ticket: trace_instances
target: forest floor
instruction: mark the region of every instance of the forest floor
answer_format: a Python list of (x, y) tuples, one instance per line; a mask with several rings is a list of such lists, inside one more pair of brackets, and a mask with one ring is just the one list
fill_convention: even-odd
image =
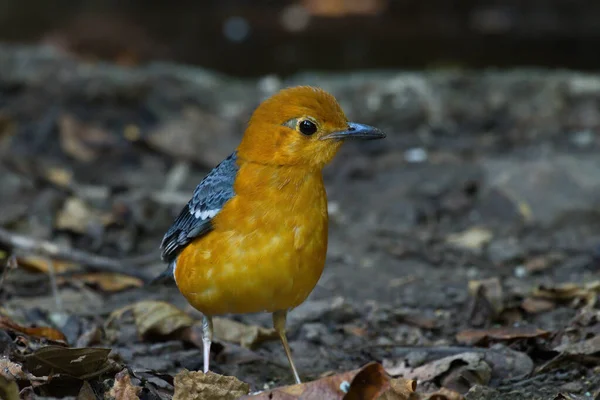
[[(161, 237), (203, 176), (236, 146), (255, 105), (279, 88), (300, 83), (320, 86), (336, 95), (351, 120), (378, 126), (389, 135), (383, 141), (347, 144), (325, 172), (330, 212), (330, 242), (326, 270), (308, 301), (289, 314), (289, 341), (304, 382), (358, 369), (373, 361), (381, 363), (389, 375), (417, 380), (419, 393), (448, 389), (439, 398), (496, 399), (600, 399), (600, 273), (600, 75), (534, 70), (497, 71), (377, 72), (338, 75), (308, 73), (285, 79), (238, 80), (199, 69), (163, 64), (126, 68), (103, 63), (86, 64), (41, 48), (0, 48), (0, 263), (5, 266), (0, 286), (0, 389), (14, 390), (8, 381), (17, 380), (21, 396), (94, 398), (117, 397), (119, 389), (144, 399), (171, 398), (177, 372), (203, 368), (198, 315), (172, 285), (148, 286), (144, 282), (164, 269), (157, 252)], [(282, 347), (270, 329), (269, 314), (227, 316), (219, 322), (212, 354), (212, 371), (247, 382), (252, 392), (292, 384)]]

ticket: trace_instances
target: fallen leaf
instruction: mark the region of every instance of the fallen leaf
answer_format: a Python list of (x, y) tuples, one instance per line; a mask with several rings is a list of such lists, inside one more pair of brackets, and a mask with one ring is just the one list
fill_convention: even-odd
[(584, 305), (591, 308), (595, 305), (597, 297), (600, 292), (600, 280), (586, 283), (580, 285), (572, 283), (568, 283), (552, 287), (540, 286), (533, 290), (533, 296), (539, 298), (547, 299), (557, 301), (566, 301), (579, 300), (584, 301)]
[(139, 400), (139, 395), (143, 389), (141, 387), (133, 385), (131, 382), (131, 378), (127, 370), (128, 369), (124, 369), (116, 374), (114, 383), (108, 394), (113, 398), (117, 400)]
[(97, 160), (103, 150), (116, 144), (116, 138), (110, 132), (100, 128), (89, 125), (77, 120), (73, 116), (64, 114), (60, 117), (58, 122), (59, 126), (60, 142), (62, 148), (65, 153), (79, 161), (88, 162)]
[(234, 400), (249, 393), (249, 385), (232, 376), (225, 376), (214, 373), (210, 371), (206, 373), (183, 370), (175, 376), (174, 381), (175, 392), (174, 390), (173, 400)]
[(60, 187), (68, 187), (71, 185), (73, 178), (73, 172), (69, 170), (63, 168), (57, 167), (51, 167), (46, 170), (46, 178), (51, 182)]
[(520, 326), (518, 327), (505, 327), (476, 330), (467, 330), (460, 332), (456, 335), (456, 339), (459, 343), (469, 345), (481, 345), (493, 341), (510, 341), (518, 339), (526, 339), (540, 337), (549, 335), (549, 332), (537, 328), (533, 326)]
[(59, 341), (66, 342), (67, 340), (64, 334), (58, 330), (50, 327), (25, 327), (18, 324), (12, 321), (7, 317), (0, 315), (0, 329), (5, 329), (10, 330), (21, 333), (31, 336), (48, 339), (54, 341)]
[(575, 343), (569, 343), (560, 345), (554, 348), (554, 350), (560, 352), (561, 354), (574, 355), (591, 355), (595, 354), (600, 353), (600, 336), (595, 336), (589, 339)]
[(18, 265), (29, 271), (48, 274), (50, 270), (50, 262), (52, 263), (52, 267), (55, 274), (59, 274), (74, 270), (78, 267), (76, 264), (70, 262), (57, 260), (50, 260), (49, 258), (30, 255), (18, 257)]
[(22, 366), (10, 360), (6, 357), (0, 357), (0, 376), (1, 376), (9, 380), (23, 380), (27, 379), (27, 374), (22, 370)]
[(112, 349), (98, 348), (68, 348), (57, 346), (46, 346), (30, 354), (25, 357), (25, 365), (26, 369), (36, 376), (48, 376), (56, 374), (63, 374), (80, 379), (89, 379), (108, 371), (111, 367), (108, 362), (108, 355)]
[(195, 320), (181, 310), (169, 303), (160, 301), (143, 301), (134, 304), (132, 308), (138, 333), (143, 337), (150, 335), (167, 336), (181, 329), (190, 327), (194, 324)]
[(88, 381), (84, 381), (81, 387), (77, 396), (77, 400), (97, 400), (97, 397)]
[(530, 273), (535, 273), (543, 271), (561, 261), (564, 257), (562, 253), (549, 253), (542, 255), (536, 256), (527, 260), (524, 264), (525, 269)]
[(408, 366), (403, 362), (397, 365), (390, 365), (385, 368), (388, 374), (395, 376), (402, 376), (403, 378), (426, 382), (431, 381), (440, 381), (444, 387), (452, 389), (461, 393), (466, 393), (470, 387), (476, 384), (485, 385), (490, 381), (492, 371), (483, 354), (474, 352), (468, 352), (442, 358), (414, 368)]
[(268, 340), (277, 339), (278, 335), (274, 329), (261, 327), (254, 325), (248, 325), (225, 318), (213, 317), (213, 333), (216, 340), (240, 344), (242, 347), (251, 348), (257, 344)]
[(95, 227), (108, 225), (114, 221), (113, 215), (108, 212), (102, 212), (92, 208), (81, 199), (76, 197), (70, 197), (64, 202), (63, 206), (56, 216), (55, 227), (60, 230), (66, 230), (81, 234), (85, 234)]
[(538, 299), (529, 297), (525, 299), (521, 304), (521, 308), (526, 312), (530, 314), (536, 314), (544, 312), (549, 311), (555, 308), (555, 304), (551, 301), (544, 299)]
[(471, 324), (475, 326), (481, 326), (491, 321), (496, 321), (504, 309), (504, 298), (502, 286), (498, 277), (482, 280), (475, 280), (469, 281), (468, 287), (470, 295), (474, 298), (471, 308), (470, 317)]
[(459, 393), (449, 389), (445, 388), (441, 388), (440, 390), (432, 393), (428, 393), (422, 396), (420, 400), (463, 400), (464, 396)]
[(446, 242), (457, 247), (473, 251), (478, 253), (482, 251), (483, 247), (489, 243), (493, 237), (493, 233), (488, 229), (481, 227), (473, 227), (465, 231), (448, 235)]
[(99, 272), (95, 273), (90, 273), (76, 274), (65, 277), (61, 276), (57, 277), (57, 284), (64, 284), (74, 280), (80, 281), (88, 285), (96, 287), (105, 292), (116, 292), (131, 288), (135, 288), (143, 286), (143, 281), (138, 278), (118, 273), (106, 272)]
[(400, 378), (394, 380), (389, 378), (380, 364), (372, 362), (360, 369), (324, 377), (315, 381), (282, 387), (243, 397), (244, 399), (261, 400), (307, 400), (311, 399), (346, 400), (360, 399), (371, 400), (375, 399), (396, 400), (408, 400), (414, 391), (416, 385), (415, 381)]
[(16, 382), (8, 379), (1, 375), (0, 376), (0, 399), (5, 400), (20, 400), (19, 392), (19, 388)]
[(499, 277), (493, 277), (493, 278), (482, 280), (473, 280), (469, 281), (468, 286), (469, 292), (472, 296), (476, 296), (480, 292), (489, 302), (497, 313), (500, 313), (503, 309), (503, 292), (501, 283)]
[[(361, 369), (352, 380), (348, 391), (344, 397), (344, 400), (375, 400), (382, 397), (391, 400), (397, 398), (401, 393), (393, 389), (390, 383), (390, 380), (380, 363), (370, 363)], [(405, 386), (399, 385), (397, 389), (402, 390), (406, 389)]]

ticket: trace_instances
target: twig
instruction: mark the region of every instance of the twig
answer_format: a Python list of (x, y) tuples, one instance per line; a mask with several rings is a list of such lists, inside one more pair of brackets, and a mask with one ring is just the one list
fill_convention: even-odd
[(53, 294), (58, 312), (63, 312), (62, 302), (62, 298), (60, 296), (56, 276), (56, 272), (54, 267), (54, 263), (51, 258), (47, 258), (46, 260), (48, 264), (48, 273)]
[(4, 269), (2, 274), (0, 277), (0, 292), (1, 292), (7, 276), (9, 271), (9, 270), (18, 268), (17, 267), (17, 262), (15, 257), (14, 256), (10, 256), (6, 261)]
[(131, 263), (126, 260), (118, 260), (93, 254), (78, 250), (60, 246), (51, 242), (13, 233), (0, 227), (0, 243), (15, 249), (26, 252), (30, 252), (58, 259), (66, 260), (81, 264), (91, 271), (102, 271), (118, 273), (133, 276), (141, 279), (145, 281), (149, 281), (149, 277), (135, 269)]

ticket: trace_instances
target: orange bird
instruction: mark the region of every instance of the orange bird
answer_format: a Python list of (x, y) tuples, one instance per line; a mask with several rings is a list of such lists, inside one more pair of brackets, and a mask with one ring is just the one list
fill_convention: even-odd
[(165, 235), (161, 245), (162, 259), (170, 265), (161, 276), (173, 276), (180, 291), (190, 304), (203, 314), (203, 350), (204, 372), (209, 371), (209, 359), (212, 336), (212, 316), (230, 313), (270, 312), (273, 316), (273, 323), (282, 343), (296, 382), (300, 383), (285, 333), (287, 311), (303, 303), (321, 276), (325, 263), (328, 238), (327, 198), (322, 176), (322, 168), (330, 162), (346, 139), (378, 139), (386, 137), (382, 131), (370, 126), (349, 122), (333, 95), (317, 88), (301, 86), (284, 89), (262, 103), (253, 113), (239, 147), (207, 175), (196, 188), (192, 197)]

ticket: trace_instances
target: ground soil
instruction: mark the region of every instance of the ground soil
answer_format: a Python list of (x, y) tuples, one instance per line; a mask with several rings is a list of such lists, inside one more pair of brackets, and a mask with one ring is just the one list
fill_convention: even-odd
[[(150, 276), (163, 271), (157, 250), (162, 236), (200, 179), (237, 145), (249, 115), (260, 101), (281, 87), (296, 84), (319, 85), (337, 96), (350, 119), (380, 127), (389, 137), (373, 143), (348, 143), (324, 173), (330, 204), (330, 243), (326, 270), (308, 302), (290, 313), (289, 336), (297, 365), (306, 381), (329, 371), (347, 371), (374, 360), (390, 365), (424, 356), (420, 363), (469, 350), (491, 351), (492, 346), (504, 346), (523, 354), (537, 369), (515, 378), (496, 370), (491, 379), (462, 383), (469, 399), (524, 399), (595, 398), (598, 394), (598, 348), (568, 356), (556, 346), (588, 340), (600, 329), (596, 320), (580, 320), (596, 313), (598, 269), (597, 250), (600, 243), (600, 76), (563, 71), (524, 70), (506, 71), (371, 72), (339, 75), (308, 73), (281, 80), (273, 76), (255, 80), (237, 80), (199, 69), (164, 64), (127, 68), (104, 64), (89, 65), (39, 48), (1, 48), (0, 53), (0, 228), (118, 260), (143, 257), (143, 263), (125, 262), (126, 270)], [(61, 304), (57, 305), (48, 276), (20, 268), (10, 271), (2, 289), (2, 310), (20, 323), (53, 325), (65, 332), (72, 346), (91, 325), (103, 326), (111, 312), (141, 300), (165, 300), (198, 317), (172, 285), (132, 288), (115, 292), (64, 278), (58, 288)], [(202, 367), (201, 350), (178, 339), (151, 340), (137, 336), (133, 319), (120, 320), (116, 339), (101, 338), (98, 343), (110, 347), (129, 368), (173, 375), (183, 368), (196, 370)], [(292, 383), (280, 344), (275, 340), (258, 344), (248, 353), (234, 353), (229, 360), (217, 344), (213, 371), (238, 377), (257, 389)], [(472, 329), (512, 328), (516, 326), (547, 331), (544, 335), (529, 337), (515, 333), (471, 345), (456, 335)], [(533, 295), (537, 287), (552, 288), (570, 282), (581, 288), (578, 293), (541, 300)], [(230, 316), (247, 324), (270, 325), (269, 315)], [(30, 254), (3, 242), (4, 258), (14, 251), (24, 259)], [(444, 380), (438, 376), (424, 385), (438, 388)], [(477, 284), (493, 289), (476, 291)], [(572, 334), (587, 329), (588, 335)]]

